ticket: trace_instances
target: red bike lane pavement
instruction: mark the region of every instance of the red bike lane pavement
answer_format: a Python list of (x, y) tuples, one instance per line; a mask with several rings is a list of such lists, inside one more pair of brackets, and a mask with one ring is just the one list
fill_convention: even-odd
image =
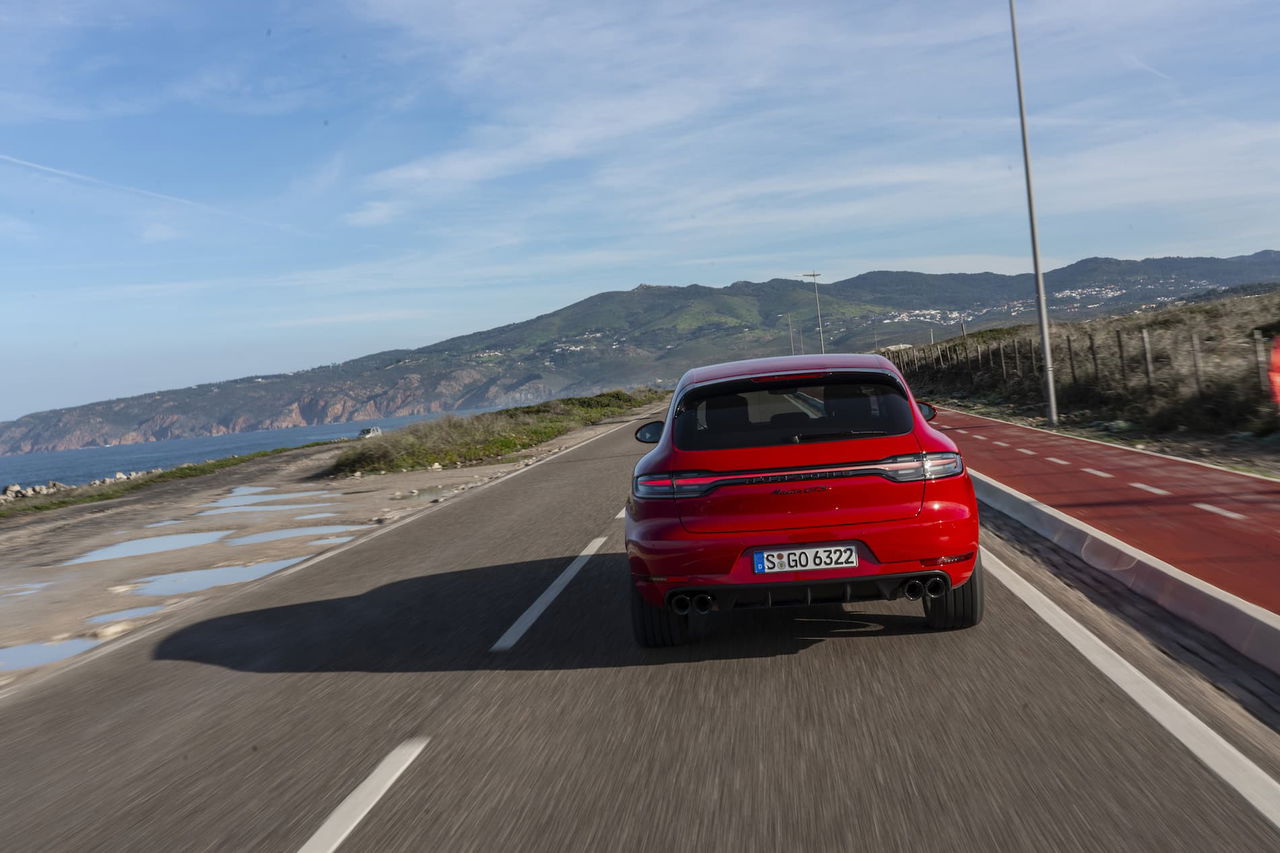
[(1115, 537), (1225, 591), (1280, 614), (1280, 482), (1169, 457), (1030, 428), (941, 408), (933, 424), (956, 442), (970, 468)]

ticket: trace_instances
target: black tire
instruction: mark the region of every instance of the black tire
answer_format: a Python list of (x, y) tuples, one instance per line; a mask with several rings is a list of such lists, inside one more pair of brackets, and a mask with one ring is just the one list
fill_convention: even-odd
[(632, 622), (635, 639), (640, 646), (652, 648), (680, 645), (689, 641), (689, 617), (677, 615), (666, 608), (655, 607), (647, 603), (633, 585), (631, 592), (631, 608)]
[(925, 598), (924, 603), (925, 616), (929, 627), (938, 630), (949, 630), (973, 627), (982, 620), (984, 608), (984, 570), (979, 557), (970, 579), (961, 586), (953, 588), (937, 599)]

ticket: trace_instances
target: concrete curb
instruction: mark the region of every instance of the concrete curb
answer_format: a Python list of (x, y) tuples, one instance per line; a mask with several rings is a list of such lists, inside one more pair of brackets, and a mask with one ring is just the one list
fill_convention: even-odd
[(970, 469), (978, 499), (991, 508), (1003, 513), (1085, 561), (1088, 565), (1117, 579), (1136, 593), (1219, 638), (1244, 655), (1274, 673), (1280, 674), (1280, 615), (1241, 599), (1056, 509)]

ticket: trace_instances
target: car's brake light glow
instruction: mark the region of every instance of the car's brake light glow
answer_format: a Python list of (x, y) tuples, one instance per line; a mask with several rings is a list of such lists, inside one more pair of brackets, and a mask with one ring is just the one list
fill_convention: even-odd
[(922, 566), (933, 567), (966, 561), (974, 557), (973, 551), (968, 553), (938, 558), (926, 559), (922, 559), (920, 562)]

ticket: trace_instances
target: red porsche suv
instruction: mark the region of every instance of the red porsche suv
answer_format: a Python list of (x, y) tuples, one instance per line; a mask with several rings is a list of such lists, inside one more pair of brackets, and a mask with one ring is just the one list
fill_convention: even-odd
[(928, 625), (939, 630), (977, 625), (983, 613), (983, 574), (979, 559), (977, 507), (973, 488), (955, 444), (927, 423), (936, 412), (926, 403), (916, 403), (904, 379), (889, 360), (873, 355), (817, 355), (756, 359), (701, 367), (688, 371), (678, 384), (666, 419), (641, 425), (636, 439), (657, 445), (637, 463), (626, 515), (626, 544), (633, 583), (632, 612), (636, 640), (643, 646), (674, 645), (688, 640), (690, 615), (754, 608), (896, 599), (922, 600)]

